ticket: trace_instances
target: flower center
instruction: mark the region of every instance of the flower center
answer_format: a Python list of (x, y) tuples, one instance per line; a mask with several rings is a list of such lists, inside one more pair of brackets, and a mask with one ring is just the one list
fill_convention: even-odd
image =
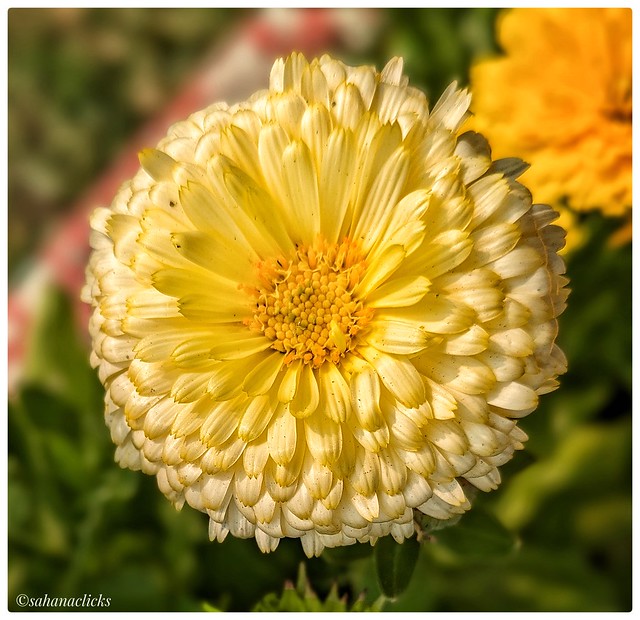
[(299, 359), (315, 368), (319, 367), (327, 360), (337, 364), (346, 353), (353, 349), (357, 335), (369, 321), (372, 314), (353, 293), (364, 271), (365, 265), (355, 243), (345, 239), (342, 243), (329, 245), (320, 241), (309, 247), (299, 246), (291, 259), (280, 258), (262, 263), (259, 267), (259, 276), (262, 287), (257, 290), (257, 300), (253, 319), (249, 321), (250, 327), (263, 332), (265, 336), (273, 341), (272, 348), (285, 354), (285, 363), (289, 364)]

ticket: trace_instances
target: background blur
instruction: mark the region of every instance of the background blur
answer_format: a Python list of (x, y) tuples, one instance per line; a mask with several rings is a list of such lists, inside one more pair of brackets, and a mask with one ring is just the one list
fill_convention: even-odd
[[(207, 517), (188, 508), (176, 513), (149, 476), (119, 469), (102, 415), (102, 389), (88, 363), (88, 346), (77, 297), (86, 250), (86, 211), (100, 203), (108, 204), (118, 185), (135, 171), (137, 148), (154, 145), (169, 123), (217, 99), (240, 99), (266, 83), (273, 58), (295, 47), (311, 54), (331, 50), (348, 63), (375, 63), (380, 69), (392, 55), (404, 55), (406, 74), (434, 100), (453, 78), (466, 85), (470, 62), (497, 51), (494, 36), (495, 9), (330, 10), (312, 15), (297, 10), (173, 9), (10, 9), (8, 21), (9, 208), (8, 213), (10, 399), (8, 429), (8, 607), (16, 610), (16, 595), (69, 597), (87, 594), (112, 598), (109, 610), (203, 610), (203, 603), (224, 610), (277, 609), (286, 581), (295, 582), (301, 561), (320, 600), (335, 586), (351, 605), (360, 595), (368, 605), (380, 596), (369, 545), (327, 551), (320, 559), (306, 560), (297, 541), (283, 541), (275, 553), (262, 556), (253, 540), (207, 541)], [(587, 241), (567, 257), (572, 293), (567, 311), (561, 318), (560, 343), (570, 362), (560, 390), (543, 398), (540, 408), (520, 424), (530, 436), (526, 449), (502, 470), (504, 482), (499, 491), (477, 498), (477, 512), (489, 524), (481, 537), (470, 516), (424, 545), (408, 591), (383, 609), (421, 611), (622, 611), (631, 609), (631, 246), (613, 247), (607, 239), (618, 224), (595, 213), (582, 217)]]

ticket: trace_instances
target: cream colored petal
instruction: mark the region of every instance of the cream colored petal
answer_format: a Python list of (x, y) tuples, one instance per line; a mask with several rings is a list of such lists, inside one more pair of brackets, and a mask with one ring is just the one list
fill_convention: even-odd
[(377, 86), (377, 78), (376, 73), (371, 67), (365, 66), (358, 67), (353, 67), (348, 76), (347, 77), (347, 82), (351, 84), (355, 84), (359, 89), (364, 105), (367, 110), (370, 108)]
[(297, 92), (289, 91), (282, 94), (269, 94), (266, 103), (266, 116), (269, 121), (274, 121), (285, 130), (288, 135), (295, 139), (299, 138), (299, 131), (302, 117), (307, 107), (307, 102)]
[(266, 431), (259, 440), (253, 441), (247, 445), (243, 453), (242, 459), (242, 463), (244, 470), (248, 476), (257, 477), (264, 471), (269, 458), (269, 451), (267, 443)]
[[(186, 320), (179, 318), (177, 301), (153, 289), (149, 288), (140, 290), (124, 298), (124, 309), (121, 304), (121, 299), (119, 295), (110, 296), (111, 304), (101, 304), (104, 318), (118, 318), (125, 316), (125, 320), (139, 317), (149, 319), (162, 319), (170, 329), (186, 327)], [(128, 324), (127, 332), (137, 335)], [(138, 333), (146, 334), (148, 330), (142, 330)], [(122, 292), (127, 296), (127, 291)]]
[[(380, 490), (385, 494), (390, 496), (400, 494), (406, 483), (407, 477), (407, 469), (405, 464), (395, 449), (391, 446), (379, 452), (380, 482)], [(400, 513), (404, 512), (404, 504)]]
[(490, 336), (491, 349), (501, 354), (516, 357), (526, 357), (532, 354), (535, 348), (533, 339), (523, 328), (512, 328), (514, 329), (503, 330), (495, 332)]
[(178, 413), (178, 408), (173, 400), (169, 398), (164, 398), (150, 408), (145, 417), (143, 427), (144, 432), (146, 437), (153, 439), (161, 436), (169, 432)]
[(473, 394), (485, 393), (493, 388), (496, 382), (495, 377), (489, 368), (474, 357), (454, 356), (441, 355), (430, 351), (427, 355), (416, 358), (414, 362), (421, 372), (443, 385), (459, 390), (464, 393)]
[(235, 398), (234, 400), (218, 402), (212, 407), (207, 409), (205, 414), (206, 416), (200, 430), (200, 437), (202, 442), (210, 447), (219, 445), (226, 441), (237, 429), (242, 413), (240, 409), (240, 404)]
[(489, 335), (484, 329), (474, 324), (469, 330), (460, 334), (451, 336), (445, 339), (439, 349), (444, 353), (449, 355), (464, 356), (474, 356), (486, 350), (489, 345)]
[(334, 123), (334, 126), (340, 126), (349, 129), (354, 130), (365, 112), (365, 106), (359, 89), (353, 84), (342, 82), (336, 89), (333, 94), (331, 104), (331, 111)]
[(400, 413), (397, 409), (393, 408), (387, 415), (390, 432), (391, 444), (397, 448), (408, 451), (415, 451), (421, 448), (424, 443), (424, 437), (418, 422), (412, 414), (417, 410), (408, 410), (406, 414)]
[[(308, 147), (310, 151), (312, 160), (316, 168), (316, 171), (320, 171), (330, 150), (328, 142), (332, 127), (330, 115), (326, 107), (317, 103), (308, 106), (303, 115), (301, 123), (301, 137)], [(319, 174), (319, 186), (322, 187), (322, 174)], [(320, 204), (324, 205), (322, 198), (322, 192), (320, 192)], [(336, 188), (340, 186), (340, 182), (336, 182)], [(336, 152), (340, 154), (341, 150)]]
[(403, 75), (403, 57), (394, 57), (389, 60), (383, 69), (380, 74), (380, 81), (384, 83), (395, 85), (400, 85)]
[(228, 440), (217, 446), (210, 448), (212, 455), (212, 464), (216, 467), (218, 471), (224, 472), (230, 470), (240, 458), (246, 446), (245, 442), (234, 434)]
[(361, 448), (357, 450), (354, 470), (350, 476), (349, 481), (357, 493), (366, 496), (370, 496), (377, 492), (380, 482), (380, 459), (378, 455)]
[(320, 68), (325, 77), (330, 90), (334, 90), (341, 82), (345, 81), (347, 74), (347, 68), (344, 63), (333, 58), (326, 54), (324, 54), (319, 61)]
[[(441, 180), (431, 192), (430, 197), (430, 203), (424, 217), (426, 228), (431, 233), (434, 238), (443, 233), (450, 231), (466, 231), (473, 216), (473, 206), (472, 202), (464, 197), (459, 195), (457, 188), (452, 189), (453, 195), (439, 195), (435, 190), (438, 185), (443, 185), (444, 181)], [(458, 179), (455, 175), (452, 178), (452, 182)]]
[[(305, 443), (299, 434), (293, 458), (286, 463), (280, 464), (270, 460), (268, 470), (268, 479), (272, 479), (278, 485), (282, 487), (293, 487), (293, 494), (297, 488), (306, 454), (306, 450)], [(297, 425), (297, 433), (301, 431), (299, 422)]]
[(380, 320), (394, 320), (416, 324), (433, 334), (452, 334), (459, 333), (469, 328), (474, 322), (476, 318), (474, 310), (467, 306), (456, 305), (435, 292), (425, 295), (422, 301), (412, 306), (399, 308), (381, 308), (375, 316)]
[[(275, 517), (277, 509), (277, 503), (272, 499), (268, 493), (263, 493), (253, 507), (257, 526), (270, 523)], [(256, 528), (256, 540), (258, 540), (258, 533), (264, 530)], [(267, 552), (271, 549), (264, 549), (263, 547), (262, 552)]]
[(259, 159), (258, 155), (257, 144), (246, 131), (234, 124), (224, 128), (221, 132), (220, 137), (219, 152), (225, 153), (237, 166), (259, 183), (263, 177), (259, 166)]
[(478, 133), (469, 131), (463, 134), (459, 137), (456, 145), (455, 154), (461, 158), (462, 179), (465, 184), (469, 184), (484, 174), (489, 168), (491, 164), (491, 149), (485, 137)]
[(524, 245), (519, 245), (506, 255), (493, 261), (491, 265), (491, 270), (504, 280), (509, 278), (521, 276), (534, 271), (544, 263), (544, 259), (535, 248)]
[(471, 258), (471, 262), (470, 266), (482, 266), (500, 258), (511, 252), (520, 239), (521, 233), (520, 227), (516, 224), (506, 223), (501, 223), (490, 226), (480, 228), (473, 231), (470, 236), (474, 244), (474, 253)]
[(453, 420), (435, 420), (424, 427), (424, 432), (430, 443), (438, 447), (444, 452), (459, 455), (465, 454), (469, 447), (468, 441), (463, 431), (458, 423)]
[(105, 338), (96, 349), (100, 351), (100, 354), (103, 359), (111, 363), (117, 363), (122, 360), (131, 359), (133, 356), (133, 349), (137, 342), (137, 338), (123, 336), (121, 337), (111, 338)]
[(480, 490), (484, 492), (488, 492), (497, 489), (501, 481), (501, 477), (499, 471), (494, 467), (490, 472), (482, 476), (475, 477), (465, 476), (466, 480)]
[(177, 402), (191, 402), (201, 397), (206, 391), (210, 378), (208, 374), (200, 371), (196, 372), (182, 372), (173, 385), (170, 394)]
[(325, 77), (317, 63), (313, 62), (302, 70), (300, 86), (300, 91), (304, 99), (310, 103), (317, 102), (327, 110), (330, 105), (329, 96), (330, 98), (329, 88)]
[[(320, 500), (327, 497), (331, 491), (334, 482), (333, 473), (331, 468), (321, 463), (309, 450), (307, 453), (302, 470), (302, 478), (305, 486), (313, 499)], [(325, 440), (322, 436), (317, 435), (317, 431), (308, 431), (308, 424), (309, 420), (304, 420), (305, 428), (305, 437), (307, 432), (314, 433), (314, 440), (317, 436), (318, 443), (314, 446), (318, 449), (318, 454), (323, 454), (323, 449), (321, 445)], [(330, 452), (331, 452), (329, 440), (329, 437), (326, 442)], [(313, 507), (309, 507), (308, 517)], [(327, 418), (327, 422), (332, 422)], [(306, 445), (309, 447), (308, 440)]]
[(426, 238), (421, 250), (414, 253), (408, 260), (405, 268), (415, 270), (431, 280), (454, 269), (466, 260), (473, 250), (473, 244), (467, 231), (455, 230), (450, 230), (439, 234), (432, 239)]
[(177, 162), (171, 157), (160, 150), (147, 148), (142, 150), (138, 155), (141, 166), (155, 181), (172, 181)]
[(468, 110), (471, 100), (471, 96), (466, 89), (462, 90), (458, 90), (456, 81), (448, 86), (434, 106), (429, 117), (429, 121), (435, 126), (442, 125), (452, 131), (456, 131), (468, 115)]
[(378, 320), (371, 323), (367, 332), (363, 338), (372, 346), (383, 352), (400, 355), (410, 355), (418, 352), (424, 349), (430, 341), (430, 338), (422, 327), (413, 323), (387, 320), (383, 321)]
[(342, 479), (336, 479), (333, 486), (327, 497), (320, 500), (323, 505), (327, 510), (332, 511), (336, 509), (340, 502), (342, 497), (343, 490), (344, 484)]
[(263, 474), (253, 477), (248, 476), (244, 471), (240, 470), (233, 478), (235, 495), (237, 499), (246, 506), (253, 506), (256, 504), (263, 492)]
[(366, 521), (371, 522), (378, 518), (380, 511), (378, 499), (377, 495), (375, 493), (370, 496), (365, 496), (358, 493), (355, 493), (352, 501), (354, 506), (359, 513)]
[(386, 124), (395, 124), (407, 98), (407, 90), (405, 87), (386, 83), (381, 83), (378, 87), (372, 103), (372, 110), (376, 111), (381, 121)]
[(432, 495), (432, 491), (428, 481), (422, 476), (409, 469), (407, 472), (407, 481), (403, 489), (403, 493), (407, 506), (414, 508), (426, 502)]
[(494, 374), (498, 382), (508, 382), (521, 378), (525, 371), (525, 360), (520, 357), (515, 357), (498, 353), (494, 351), (486, 351), (478, 356), (478, 359), (488, 366)]
[(179, 405), (178, 414), (171, 429), (171, 434), (177, 438), (183, 438), (199, 431), (205, 416), (205, 407), (207, 412), (211, 403), (210, 399), (206, 398), (190, 403)]
[(468, 501), (459, 483), (455, 479), (448, 484), (440, 483), (433, 487), (433, 493), (442, 500), (453, 506), (458, 506), (468, 504)]
[(538, 397), (535, 392), (529, 387), (518, 382), (513, 382), (498, 385), (494, 390), (487, 395), (487, 400), (490, 404), (505, 410), (524, 412), (528, 413), (534, 409), (538, 403)]
[[(334, 480), (334, 486), (348, 477), (354, 468), (357, 444), (355, 439), (347, 424), (341, 424), (342, 434), (342, 447), (339, 458), (331, 465)], [(331, 508), (330, 504), (333, 500), (329, 499), (325, 504), (328, 508)], [(337, 491), (333, 490), (331, 497), (335, 497)], [(340, 484), (340, 493), (342, 493), (342, 487)]]
[[(385, 521), (389, 523), (395, 520), (403, 517), (406, 513), (406, 503), (402, 493), (392, 494), (391, 495), (380, 492), (378, 496), (380, 511), (380, 517), (384, 516)], [(408, 531), (410, 537), (415, 532), (413, 524), (411, 523), (403, 530), (396, 530), (394, 538), (397, 542), (401, 542), (404, 538), (404, 532)], [(393, 526), (391, 526), (389, 533), (393, 533)], [(382, 532), (385, 536), (389, 534)]]
[(367, 450), (375, 453), (389, 445), (390, 439), (390, 435), (389, 428), (386, 422), (382, 421), (382, 426), (374, 431), (368, 431), (358, 424), (354, 417), (347, 419), (347, 424), (351, 432), (358, 443)]
[(455, 417), (458, 406), (457, 400), (450, 391), (432, 379), (425, 377), (425, 381), (427, 386), (430, 398), (429, 402), (431, 406), (434, 418), (438, 420), (445, 420)]
[[(403, 230), (409, 230), (408, 225), (420, 222), (422, 225), (420, 230), (424, 230), (424, 225), (421, 220), (428, 208), (431, 195), (429, 191), (421, 189), (413, 191), (406, 195), (396, 204), (384, 214), (385, 218), (385, 224), (381, 229), (382, 239), (374, 239), (373, 247), (380, 245), (388, 239), (392, 238), (395, 240), (399, 232)], [(410, 253), (409, 243), (402, 243), (407, 253)], [(402, 237), (398, 237), (398, 243)]]
[(483, 177), (474, 182), (468, 188), (469, 194), (474, 205), (474, 216), (472, 222), (472, 228), (476, 228), (501, 207), (509, 192), (509, 183), (501, 174), (491, 174)]
[(302, 77), (309, 66), (308, 62), (302, 53), (293, 53), (286, 58), (284, 62), (283, 75), (283, 90), (292, 89), (298, 91), (300, 88)]

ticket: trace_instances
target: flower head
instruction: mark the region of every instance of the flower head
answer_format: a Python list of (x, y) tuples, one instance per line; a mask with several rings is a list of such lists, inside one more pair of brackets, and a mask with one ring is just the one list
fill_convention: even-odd
[(533, 165), (522, 177), (536, 199), (556, 205), (563, 199), (575, 211), (599, 209), (608, 217), (627, 214), (632, 202), (632, 63), (631, 8), (526, 9), (519, 8), (502, 13), (498, 22), (498, 39), (505, 54), (478, 62), (471, 70), (474, 115), (471, 126), (488, 137), (496, 156), (519, 156)]
[(327, 56), (309, 62), (298, 53), (274, 64), (268, 89), (233, 107), (219, 103), (174, 126), (157, 148), (141, 153), (141, 171), (119, 191), (110, 209), (97, 209), (92, 218), (92, 254), (83, 298), (92, 305), (93, 362), (106, 389), (106, 416), (120, 465), (155, 475), (160, 488), (178, 508), (185, 502), (210, 516), (210, 538), (254, 537), (263, 552), (275, 549), (282, 537), (300, 538), (307, 554), (390, 534), (399, 540), (414, 534), (414, 511), (445, 520), (470, 508), (465, 488), (494, 489), (500, 481), (498, 469), (526, 439), (516, 420), (536, 409), (539, 395), (555, 388), (566, 361), (555, 343), (557, 318), (566, 299), (562, 262), (556, 255), (564, 240), (549, 207), (531, 204), (529, 192), (514, 179), (526, 168), (517, 160), (492, 161), (486, 141), (476, 133), (457, 134), (467, 112), (470, 95), (451, 86), (431, 111), (423, 94), (408, 85), (400, 59), (391, 60), (380, 74), (370, 67), (350, 67)]

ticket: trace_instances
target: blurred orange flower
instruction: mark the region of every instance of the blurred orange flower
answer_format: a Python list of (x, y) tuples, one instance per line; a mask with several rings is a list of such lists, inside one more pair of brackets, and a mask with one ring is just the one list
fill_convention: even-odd
[[(556, 206), (565, 204), (573, 211), (601, 210), (605, 215), (614, 217), (629, 215), (632, 200), (632, 65), (631, 10), (622, 8), (548, 9), (522, 9), (504, 11), (497, 21), (498, 41), (505, 55), (480, 61), (471, 69), (473, 128), (487, 136), (497, 157), (516, 155), (533, 165), (521, 178), (532, 191), (535, 200)], [(570, 222), (568, 214), (564, 214), (565, 223)]]

